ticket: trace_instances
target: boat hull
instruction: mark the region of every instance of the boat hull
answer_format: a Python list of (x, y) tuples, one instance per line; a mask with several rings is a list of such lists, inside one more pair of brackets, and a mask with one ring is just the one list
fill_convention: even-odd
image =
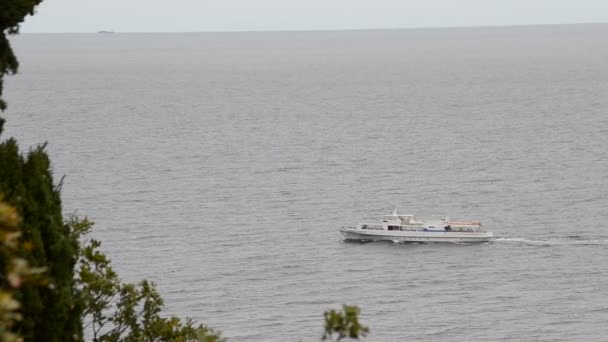
[(436, 231), (397, 231), (375, 230), (370, 230), (354, 228), (342, 228), (340, 231), (346, 240), (367, 241), (382, 241), (405, 242), (433, 242), (456, 243), (489, 242), (494, 239), (493, 233), (489, 232), (458, 232)]

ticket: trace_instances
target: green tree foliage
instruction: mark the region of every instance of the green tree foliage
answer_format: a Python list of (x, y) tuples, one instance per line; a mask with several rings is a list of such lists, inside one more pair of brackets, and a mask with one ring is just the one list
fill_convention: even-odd
[(79, 318), (82, 307), (75, 287), (74, 268), (76, 264), (78, 241), (72, 238), (68, 226), (64, 223), (59, 188), (54, 184), (48, 156), (44, 150), (44, 146), (37, 147), (24, 156), (20, 154), (18, 146), (14, 138), (0, 143), (0, 193), (4, 194), (6, 202), (15, 207), (22, 220), (20, 226), (23, 241), (30, 241), (31, 249), (21, 254), (33, 267), (47, 267), (48, 286), (26, 285), (19, 288), (19, 297), (23, 318), (16, 328), (26, 341), (70, 341), (82, 339), (81, 326)]
[[(10, 327), (28, 341), (66, 341), (82, 339), (82, 329), (79, 319), (81, 308), (75, 288), (74, 277), (74, 268), (76, 261), (77, 241), (71, 239), (68, 228), (63, 222), (61, 202), (58, 189), (53, 182), (49, 159), (42, 146), (30, 151), (25, 157), (21, 154), (15, 139), (11, 139), (0, 143), (0, 193), (4, 194), (6, 202), (14, 207), (21, 218), (20, 228), (22, 241), (28, 241), (29, 249), (20, 251), (20, 256), (34, 266), (47, 268), (48, 285), (44, 286), (37, 284), (26, 284), (20, 287), (16, 297), (20, 304), (20, 311), (23, 318), (19, 323)], [(16, 73), (19, 65), (8, 40), (7, 35), (18, 33), (20, 25), (28, 14), (33, 14), (35, 7), (43, 0), (0, 0), (0, 96), (2, 96), (3, 77), (7, 74)], [(9, 260), (4, 258), (0, 262), (2, 268), (10, 267)], [(0, 98), (0, 110), (6, 109), (5, 102)], [(0, 118), (0, 136), (2, 133), (4, 120)], [(7, 283), (8, 279), (2, 278), (3, 285)]]
[[(15, 208), (22, 221), (19, 226), (22, 241), (28, 241), (28, 249), (19, 251), (21, 258), (34, 267), (47, 267), (48, 284), (44, 287), (37, 284), (23, 284), (14, 296), (20, 303), (20, 311), (23, 318), (19, 323), (9, 327), (29, 341), (66, 341), (82, 339), (79, 317), (81, 306), (75, 293), (73, 269), (75, 265), (77, 241), (71, 240), (66, 226), (63, 221), (59, 192), (53, 181), (48, 157), (43, 146), (30, 151), (26, 156), (22, 155), (15, 140), (11, 139), (0, 143), (0, 193), (4, 194), (5, 201)], [(16, 73), (19, 65), (10, 45), (7, 35), (18, 33), (19, 26), (28, 14), (33, 14), (35, 8), (42, 0), (0, 0), (0, 97), (2, 95), (3, 77), (7, 74)], [(0, 267), (4, 269), (11, 267), (9, 259), (1, 258)], [(0, 110), (6, 109), (5, 102), (0, 98)], [(4, 277), (0, 281), (4, 285), (9, 284), (10, 280)], [(0, 136), (2, 133), (4, 120), (0, 118)]]
[(366, 336), (369, 332), (369, 328), (359, 323), (359, 319), (360, 309), (356, 306), (344, 305), (342, 311), (329, 310), (324, 313), (325, 323), (324, 333), (321, 340), (326, 340), (339, 341), (347, 337), (354, 339), (358, 339)]
[(0, 258), (4, 263), (4, 267), (0, 272), (0, 341), (7, 342), (20, 341), (21, 337), (13, 331), (15, 326), (23, 317), (19, 311), (21, 305), (17, 298), (18, 289), (25, 284), (35, 284), (44, 285), (43, 278), (39, 277), (45, 270), (45, 268), (32, 268), (27, 261), (20, 256), (21, 251), (31, 249), (31, 243), (18, 241), (21, 234), (19, 227), (19, 217), (15, 208), (0, 201)]
[[(37, 267), (46, 267), (47, 285), (25, 284), (5, 303), (12, 304), (20, 302), (21, 321), (14, 320), (5, 326), (8, 332), (16, 332), (27, 341), (79, 341), (83, 339), (83, 325), (91, 332), (95, 341), (206, 341), (211, 342), (224, 341), (219, 335), (203, 325), (195, 325), (193, 321), (161, 316), (163, 301), (153, 283), (142, 281), (136, 284), (123, 283), (111, 267), (109, 259), (99, 250), (100, 242), (96, 240), (80, 241), (93, 225), (90, 221), (73, 219), (63, 222), (59, 187), (54, 184), (48, 157), (43, 146), (34, 149), (25, 156), (21, 155), (15, 141), (11, 138), (0, 145), (0, 193), (6, 194), (6, 200), (23, 219), (19, 225), (23, 234), (22, 241), (27, 241), (29, 248), (21, 251), (24, 260)], [(0, 284), (10, 284), (11, 278), (3, 275)], [(3, 268), (11, 266), (5, 258), (1, 258), (0, 263)], [(19, 307), (8, 305), (11, 311)]]
[(92, 336), (93, 341), (123, 341), (127, 342), (182, 341), (220, 342), (225, 341), (219, 334), (201, 324), (196, 326), (190, 318), (184, 321), (174, 316), (166, 318), (161, 316), (163, 301), (153, 283), (144, 280), (135, 284), (122, 282), (112, 268), (109, 259), (99, 250), (101, 243), (95, 239), (91, 239), (83, 241), (83, 237), (90, 231), (93, 223), (86, 219), (71, 218), (68, 223), (74, 238), (81, 240), (83, 244), (79, 249), (79, 263), (77, 269), (77, 279), (84, 303), (85, 310), (81, 313), (81, 319), (85, 326), (86, 332)]
[[(8, 40), (6, 35), (18, 33), (19, 26), (28, 14), (33, 14), (35, 7), (43, 0), (0, 0), (0, 110), (4, 110), (6, 106), (5, 102), (1, 99), (3, 86), (3, 76), (6, 74), (16, 73), (19, 65)], [(2, 130), (2, 121), (0, 118), (0, 133)]]

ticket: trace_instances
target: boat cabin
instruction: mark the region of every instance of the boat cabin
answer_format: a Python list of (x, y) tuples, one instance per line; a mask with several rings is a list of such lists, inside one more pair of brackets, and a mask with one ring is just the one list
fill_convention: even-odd
[(415, 215), (399, 215), (394, 213), (391, 215), (386, 215), (382, 217), (382, 225), (384, 230), (409, 230), (416, 229), (422, 222), (416, 220)]
[(404, 225), (415, 223), (416, 223), (416, 219), (415, 219), (414, 215), (400, 215), (395, 214), (391, 215), (387, 215), (383, 216), (382, 222), (385, 223)]

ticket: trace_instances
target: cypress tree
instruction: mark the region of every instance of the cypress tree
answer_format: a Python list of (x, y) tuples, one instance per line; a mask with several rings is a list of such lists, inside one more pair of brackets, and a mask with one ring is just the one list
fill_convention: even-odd
[[(12, 138), (0, 143), (0, 192), (4, 201), (16, 208), (22, 219), (21, 224), (22, 238), (31, 247), (23, 256), (34, 266), (46, 267), (45, 277), (49, 281), (45, 286), (33, 285), (22, 286), (17, 295), (20, 302), (23, 319), (16, 327), (18, 333), (27, 341), (67, 341), (82, 340), (82, 325), (80, 321), (81, 306), (74, 279), (74, 269), (76, 262), (78, 244), (63, 219), (59, 187), (53, 182), (50, 161), (43, 145), (35, 148), (24, 155), (20, 153), (17, 142)], [(4, 75), (17, 72), (18, 63), (6, 35), (18, 33), (19, 25), (28, 14), (33, 14), (34, 9), (42, 0), (0, 0), (0, 97), (2, 93), (2, 83)], [(4, 110), (6, 106), (5, 102), (0, 98), (0, 110)], [(1, 137), (4, 120), (0, 117), (0, 135)], [(0, 274), (0, 283), (4, 284), (7, 280)], [(5, 260), (0, 260), (0, 266), (4, 266)]]
[(80, 307), (74, 281), (74, 268), (76, 263), (77, 243), (63, 220), (61, 201), (58, 187), (54, 184), (48, 156), (42, 146), (30, 151), (25, 157), (21, 155), (14, 139), (10, 139), (0, 144), (0, 193), (4, 194), (4, 200), (16, 208), (22, 219), (23, 239), (31, 243), (32, 248), (24, 257), (34, 266), (46, 267), (47, 286), (29, 285), (22, 287), (18, 298), (21, 302), (23, 318), (19, 326), (19, 333), (28, 341), (68, 341), (81, 339)]

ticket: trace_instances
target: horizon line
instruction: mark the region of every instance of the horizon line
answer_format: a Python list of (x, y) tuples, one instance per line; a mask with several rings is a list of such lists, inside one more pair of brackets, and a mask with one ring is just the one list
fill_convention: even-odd
[(110, 34), (154, 34), (191, 33), (270, 33), (325, 32), (362, 31), (384, 31), (407, 30), (430, 30), (453, 29), (471, 29), (494, 28), (540, 27), (553, 26), (572, 26), (595, 25), (607, 25), (608, 21), (604, 22), (577, 22), (555, 23), (525, 24), (504, 24), (472, 25), (436, 26), (398, 27), (380, 27), (358, 28), (346, 28), (292, 29), (268, 29), (246, 30), (203, 30), (181, 31), (124, 31), (101, 29), (97, 31), (77, 31), (29, 32), (19, 32), (18, 35), (27, 34), (99, 34), (103, 33)]

